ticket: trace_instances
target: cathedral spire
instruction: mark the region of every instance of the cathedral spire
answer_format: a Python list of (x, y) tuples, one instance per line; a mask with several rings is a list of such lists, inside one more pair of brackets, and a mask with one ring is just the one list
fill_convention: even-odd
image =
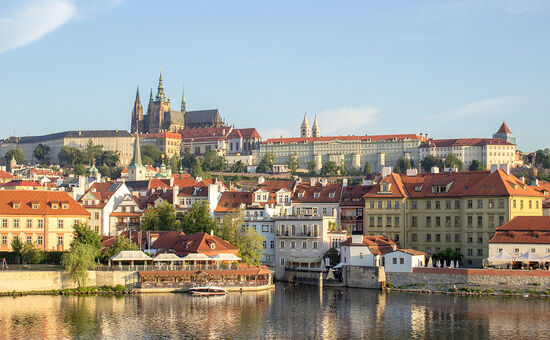
[(315, 115), (314, 123), (312, 129), (312, 137), (320, 137), (320, 129), (318, 123), (317, 116)]
[(311, 137), (311, 130), (308, 122), (307, 115), (305, 112), (303, 122), (301, 126), (301, 137)]
[(138, 85), (136, 92), (136, 96), (133, 109), (132, 110), (131, 132), (134, 133), (137, 131), (139, 126), (143, 120), (143, 110), (142, 105), (140, 101), (139, 91), (139, 87)]
[(160, 71), (159, 82), (159, 84), (157, 90), (156, 101), (158, 101), (165, 102), (166, 100), (166, 96), (165, 96), (163, 83), (162, 76), (162, 71)]
[(137, 130), (135, 139), (134, 148), (133, 166), (142, 166), (141, 160), (141, 156), (139, 140), (139, 130)]
[(181, 112), (186, 112), (186, 105), (185, 101), (184, 88), (182, 90), (181, 110)]
[(149, 102), (152, 102), (153, 100), (153, 92), (151, 87), (150, 94), (150, 98)]
[(139, 90), (139, 86), (137, 86), (136, 97), (135, 101), (136, 105), (137, 103), (141, 104), (140, 101)]

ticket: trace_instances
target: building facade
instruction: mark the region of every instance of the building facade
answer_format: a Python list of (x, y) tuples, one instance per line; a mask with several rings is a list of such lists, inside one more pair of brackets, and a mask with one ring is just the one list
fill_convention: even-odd
[(529, 251), (537, 256), (542, 258), (550, 256), (550, 216), (517, 216), (497, 229), (494, 235), (489, 242), (489, 252), (487, 257), (492, 257), (502, 251), (513, 257), (518, 257)]

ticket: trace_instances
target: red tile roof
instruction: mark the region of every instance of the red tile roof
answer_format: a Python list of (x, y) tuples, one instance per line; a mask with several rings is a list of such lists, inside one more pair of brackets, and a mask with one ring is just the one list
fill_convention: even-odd
[(0, 187), (7, 187), (5, 188), (14, 187), (38, 187), (42, 186), (37, 182), (35, 181), (21, 180), (13, 180), (11, 181), (6, 183), (0, 184)]
[(267, 180), (257, 186), (260, 187), (267, 191), (271, 192), (275, 192), (283, 188), (285, 188), (291, 192), (294, 185), (294, 181), (283, 181)]
[(503, 122), (501, 126), (497, 132), (498, 133), (507, 133), (511, 134), (511, 132), (507, 126), (505, 122)]
[(0, 171), (0, 179), (13, 179), (14, 177), (13, 175), (5, 171), (1, 170)]
[(396, 251), (400, 251), (414, 256), (415, 255), (422, 255), (427, 256), (427, 253), (412, 249), (399, 249)]
[(462, 138), (460, 139), (431, 139), (428, 141), (421, 144), (418, 148), (437, 147), (441, 147), (464, 146), (473, 146), (496, 145), (514, 145), (506, 142), (502, 139), (498, 138)]
[[(85, 209), (68, 194), (63, 191), (19, 190), (0, 190), (0, 214), (5, 215), (50, 215), (79, 216), (86, 217), (91, 214)], [(58, 203), (58, 209), (52, 209), (52, 203)], [(33, 210), (33, 203), (39, 203), (37, 208)], [(68, 204), (68, 209), (63, 209), (62, 204)], [(14, 203), (19, 203), (19, 208), (14, 208)]]
[(229, 136), (229, 138), (261, 138), (261, 137), (255, 128), (246, 128), (244, 129), (234, 129)]
[(239, 249), (228, 242), (214, 235), (211, 235), (207, 233), (198, 233), (190, 235), (186, 235), (178, 232), (176, 233), (170, 233), (160, 236), (153, 244), (153, 248), (172, 251), (181, 256), (193, 253), (202, 253), (208, 256), (211, 256), (222, 253), (231, 253), (237, 255)]
[(414, 134), (397, 134), (393, 135), (383, 135), (361, 136), (337, 136), (315, 137), (306, 137), (284, 138), (275, 138), (269, 139), (263, 142), (263, 144), (270, 144), (268, 143), (276, 144), (299, 143), (307, 143), (329, 141), (337, 140), (350, 141), (379, 141), (383, 140), (390, 141), (394, 139), (400, 140), (404, 140), (408, 139), (413, 140), (424, 141), (425, 137)]
[(292, 201), (296, 203), (339, 203), (341, 195), (342, 187), (342, 183), (327, 183), (324, 188), (321, 183), (317, 183), (313, 186), (309, 183), (302, 183), (297, 185), (293, 196)]
[(372, 186), (353, 185), (349, 185), (342, 188), (342, 198), (340, 202), (340, 206), (359, 206), (363, 207), (365, 203), (364, 202), (364, 196), (368, 191), (372, 189)]
[(168, 139), (182, 139), (181, 135), (178, 133), (167, 131), (163, 132), (159, 132), (155, 134), (140, 134), (140, 139), (154, 138), (161, 139), (167, 138)]
[(251, 192), (241, 192), (227, 191), (222, 193), (221, 197), (215, 210), (215, 212), (221, 213), (225, 212), (238, 211), (242, 204), (247, 205), (252, 205), (253, 195)]
[(550, 244), (550, 216), (518, 216), (496, 229), (496, 232), (489, 242), (490, 243), (505, 243), (528, 244)]
[(395, 251), (398, 247), (397, 243), (388, 237), (383, 235), (376, 235), (374, 236), (363, 236), (363, 242), (360, 244), (356, 243), (352, 243), (352, 237), (347, 238), (345, 241), (341, 242), (341, 245), (346, 246), (367, 246), (374, 255), (380, 255)]
[(180, 131), (182, 140), (189, 139), (198, 139), (196, 138), (205, 139), (210, 139), (225, 138), (229, 134), (230, 128), (226, 127), (221, 127), (217, 128), (207, 128), (185, 129)]

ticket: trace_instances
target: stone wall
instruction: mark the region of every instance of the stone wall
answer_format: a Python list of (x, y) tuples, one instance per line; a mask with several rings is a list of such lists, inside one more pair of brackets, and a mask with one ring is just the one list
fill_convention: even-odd
[(382, 289), (385, 285), (386, 279), (386, 275), (383, 267), (376, 267), (354, 266), (344, 266), (342, 270), (344, 281), (344, 285), (348, 287), (364, 288), (377, 289)]
[[(70, 281), (63, 271), (38, 271), (22, 270), (20, 271), (0, 271), (0, 292), (8, 292), (17, 291), (21, 292), (28, 291), (33, 291), (56, 290), (70, 288), (77, 288), (76, 284)], [(113, 286), (120, 284), (130, 288), (135, 287), (138, 280), (138, 274), (134, 271), (89, 271), (89, 280), (87, 285), (94, 286), (100, 286), (104, 285)]]
[(530, 286), (550, 287), (550, 272), (546, 271), (530, 271), (508, 270), (480, 269), (451, 269), (447, 268), (443, 269), (433, 268), (415, 268), (412, 273), (386, 273), (387, 281), (396, 287), (404, 286), (408, 286), (420, 284), (425, 285), (444, 285), (448, 286), (459, 285), (469, 285), (493, 287), (498, 286), (514, 288), (523, 288)]
[(295, 270), (285, 270), (284, 274), (279, 280), (283, 281), (310, 285), (323, 286), (323, 271)]

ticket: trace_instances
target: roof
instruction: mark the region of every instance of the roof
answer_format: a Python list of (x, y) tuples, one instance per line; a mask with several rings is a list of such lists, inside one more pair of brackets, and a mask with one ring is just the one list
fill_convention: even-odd
[(498, 138), (460, 138), (458, 139), (431, 139), (421, 144), (418, 148), (437, 147), (441, 147), (464, 146), (474, 146), (497, 145), (514, 145), (509, 143), (502, 139)]
[(261, 138), (260, 134), (258, 132), (255, 128), (247, 128), (243, 129), (235, 129), (230, 133), (229, 138)]
[(349, 185), (342, 188), (342, 197), (340, 202), (340, 206), (359, 206), (364, 207), (364, 200), (363, 196), (373, 187), (371, 186), (355, 185)]
[(273, 273), (274, 272), (262, 266), (256, 267), (251, 267), (239, 269), (229, 269), (207, 270), (181, 271), (170, 270), (166, 271), (153, 270), (151, 271), (139, 271), (138, 274), (142, 277), (166, 277), (189, 276), (201, 274), (212, 275), (230, 275), (234, 276), (241, 275), (264, 275)]
[(504, 121), (497, 132), (497, 134), (502, 134), (506, 133), (511, 134), (511, 132), (509, 128), (507, 126), (505, 122)]
[[(544, 197), (541, 193), (521, 181), (516, 177), (501, 170), (498, 170), (492, 173), (488, 171), (470, 172), (421, 173), (414, 176), (408, 176), (405, 174), (391, 174), (383, 178), (377, 185), (373, 186), (365, 196), (367, 198), (378, 197), (376, 198), (387, 197), (391, 198), (404, 197), (420, 198), (429, 197), (452, 197), (475, 196), (519, 196)], [(383, 183), (391, 183), (389, 191), (381, 191)]]
[(1, 170), (0, 171), (0, 179), (13, 179), (14, 177), (13, 175), (5, 171)]
[(4, 188), (15, 187), (38, 187), (42, 186), (37, 182), (35, 181), (21, 180), (13, 180), (11, 181), (6, 183), (0, 184), (0, 187), (6, 187)]
[(215, 212), (226, 212), (235, 211), (240, 210), (241, 204), (248, 205), (252, 205), (253, 195), (251, 192), (241, 192), (227, 191), (223, 192), (218, 203), (216, 207)]
[[(7, 215), (50, 215), (79, 216), (86, 217), (91, 214), (85, 209), (66, 192), (62, 191), (49, 191), (27, 190), (0, 190), (0, 214)], [(58, 207), (53, 209), (53, 203), (57, 203)], [(62, 204), (67, 204), (67, 208), (63, 209)], [(32, 208), (36, 203), (38, 203), (38, 207)], [(17, 209), (15, 203), (20, 203)]]
[(169, 131), (165, 131), (163, 132), (159, 132), (155, 134), (140, 134), (140, 139), (154, 138), (157, 139), (180, 139), (181, 141), (181, 134)]
[(197, 124), (217, 122), (222, 122), (221, 115), (217, 109), (211, 109), (207, 110), (185, 111), (185, 125), (192, 124)]
[(305, 137), (283, 138), (276, 138), (268, 139), (262, 143), (265, 144), (277, 144), (300, 143), (326, 142), (333, 141), (357, 141), (372, 142), (381, 141), (404, 140), (413, 140), (424, 141), (425, 137), (414, 134), (396, 134), (392, 135), (352, 136), (337, 136), (315, 137)]
[(292, 199), (293, 203), (338, 203), (339, 205), (341, 195), (342, 187), (342, 183), (327, 183), (325, 187), (321, 183), (317, 183), (312, 186), (311, 183), (302, 183), (297, 185)]
[(401, 252), (409, 254), (415, 256), (423, 256), (421, 255), (427, 256), (428, 254), (424, 252), (412, 249), (397, 249), (396, 252)]
[(125, 250), (127, 251), (122, 251), (115, 255), (109, 258), (109, 260), (114, 261), (143, 261), (152, 260), (152, 258), (143, 252), (138, 250)]
[(275, 192), (283, 188), (288, 189), (286, 190), (292, 191), (293, 185), (294, 187), (294, 182), (292, 181), (281, 181), (271, 180), (267, 180), (257, 186), (264, 189), (267, 191), (271, 192)]
[(397, 243), (388, 237), (384, 235), (376, 235), (372, 236), (363, 236), (363, 241), (361, 244), (357, 243), (352, 243), (352, 237), (347, 238), (345, 241), (341, 242), (341, 245), (346, 246), (367, 246), (374, 255), (380, 255), (392, 252), (397, 248)]
[[(213, 255), (224, 252), (237, 254), (238, 250), (239, 249), (228, 242), (214, 235), (211, 235), (207, 233), (197, 233), (189, 235), (186, 235), (182, 232), (175, 232), (162, 235), (153, 243), (152, 247), (156, 249), (164, 249), (173, 251), (179, 255), (185, 255), (191, 253), (202, 253), (206, 255)], [(212, 244), (216, 245), (212, 249)]]
[(83, 194), (79, 200), (79, 202), (83, 202), (84, 198), (89, 194), (93, 196), (100, 201), (100, 204), (104, 203), (105, 201), (110, 199), (120, 187), (122, 184), (121, 182), (109, 181), (103, 182), (96, 182)]
[(528, 244), (550, 244), (550, 216), (517, 216), (497, 229), (494, 235), (488, 243), (505, 243)]
[(28, 136), (16, 138), (18, 143), (35, 143), (59, 139), (68, 138), (103, 138), (112, 137), (127, 137), (132, 138), (132, 135), (128, 131), (124, 130), (120, 130), (88, 130), (72, 131), (68, 131), (45, 135), (37, 136)]
[(180, 131), (183, 140), (189, 139), (208, 138), (224, 138), (228, 135), (230, 131), (230, 127), (214, 127), (212, 128), (201, 128), (185, 129)]
[(511, 230), (520, 231), (531, 231), (535, 230), (540, 231), (546, 231), (550, 232), (550, 216), (517, 216), (503, 225), (497, 228), (496, 231), (507, 231)]

